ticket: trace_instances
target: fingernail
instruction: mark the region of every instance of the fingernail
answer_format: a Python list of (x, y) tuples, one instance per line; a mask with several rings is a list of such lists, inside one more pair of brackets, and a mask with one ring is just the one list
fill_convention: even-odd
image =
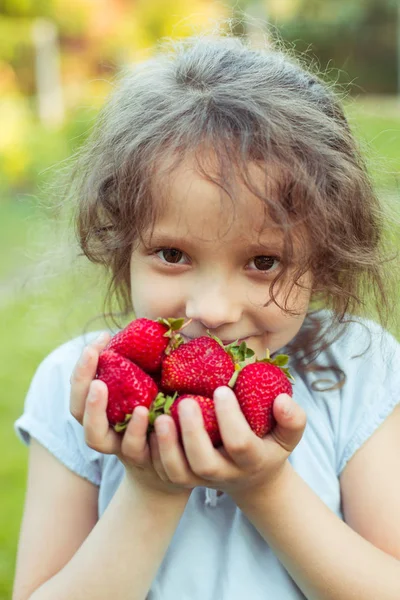
[(289, 416), (293, 411), (293, 404), (292, 400), (290, 396), (286, 394), (284, 394), (280, 396), (280, 401), (281, 409), (283, 413), (285, 416)]
[(95, 343), (104, 343), (107, 337), (107, 333), (106, 332), (102, 332), (97, 338), (95, 341), (97, 342)]
[(159, 421), (157, 424), (156, 429), (158, 434), (159, 433), (161, 435), (167, 435), (169, 432), (169, 425), (167, 422), (163, 421)]
[(215, 390), (214, 395), (214, 399), (216, 399), (218, 403), (219, 402), (228, 402), (231, 400), (232, 396), (229, 390), (225, 387), (220, 387)]
[(136, 422), (140, 422), (141, 420), (141, 416), (136, 409), (134, 409), (132, 419)]
[(185, 418), (190, 418), (194, 416), (195, 414), (195, 406), (192, 401), (185, 401), (180, 403), (178, 408), (179, 416)]

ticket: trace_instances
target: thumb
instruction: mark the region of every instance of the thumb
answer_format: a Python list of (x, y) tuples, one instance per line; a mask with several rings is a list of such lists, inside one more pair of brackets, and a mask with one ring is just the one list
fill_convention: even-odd
[(275, 400), (273, 406), (273, 414), (276, 420), (276, 425), (271, 434), (280, 445), (290, 453), (295, 448), (301, 439), (306, 425), (306, 412), (287, 394), (280, 394)]

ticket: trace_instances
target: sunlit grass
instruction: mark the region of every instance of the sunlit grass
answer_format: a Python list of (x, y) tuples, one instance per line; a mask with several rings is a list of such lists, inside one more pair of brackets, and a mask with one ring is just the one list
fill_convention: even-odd
[(350, 101), (346, 106), (346, 113), (353, 130), (359, 139), (372, 175), (377, 186), (386, 190), (392, 188), (393, 193), (398, 193), (400, 198), (400, 99), (388, 99), (380, 98), (374, 99), (366, 97), (358, 99), (358, 101)]

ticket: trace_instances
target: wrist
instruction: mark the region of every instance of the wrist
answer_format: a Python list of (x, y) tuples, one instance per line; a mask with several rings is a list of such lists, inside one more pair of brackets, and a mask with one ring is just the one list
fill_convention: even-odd
[(286, 492), (284, 490), (293, 473), (293, 469), (289, 461), (287, 459), (276, 472), (268, 477), (267, 479), (253, 486), (249, 485), (244, 489), (238, 490), (231, 494), (233, 499), (239, 508), (245, 507), (258, 503), (258, 501), (265, 503), (266, 499), (272, 500), (273, 497)]
[(122, 493), (135, 498), (135, 499), (139, 498), (148, 503), (159, 507), (162, 501), (164, 507), (165, 503), (176, 504), (185, 506), (188, 501), (192, 491), (192, 489), (180, 489), (176, 488), (169, 490), (167, 488), (163, 489), (150, 486), (144, 484), (140, 481), (130, 476), (127, 472), (121, 483)]

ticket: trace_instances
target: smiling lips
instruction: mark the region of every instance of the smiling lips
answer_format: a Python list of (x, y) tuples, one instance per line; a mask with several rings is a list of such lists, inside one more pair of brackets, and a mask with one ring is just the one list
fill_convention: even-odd
[[(246, 336), (248, 337), (240, 338), (235, 338), (228, 340), (221, 339), (221, 342), (225, 345), (232, 344), (230, 343), (236, 342), (239, 344), (243, 343), (242, 342), (247, 340), (251, 336)], [(192, 337), (185, 335), (182, 333), (182, 337), (186, 339), (188, 341), (195, 339), (195, 337)]]

